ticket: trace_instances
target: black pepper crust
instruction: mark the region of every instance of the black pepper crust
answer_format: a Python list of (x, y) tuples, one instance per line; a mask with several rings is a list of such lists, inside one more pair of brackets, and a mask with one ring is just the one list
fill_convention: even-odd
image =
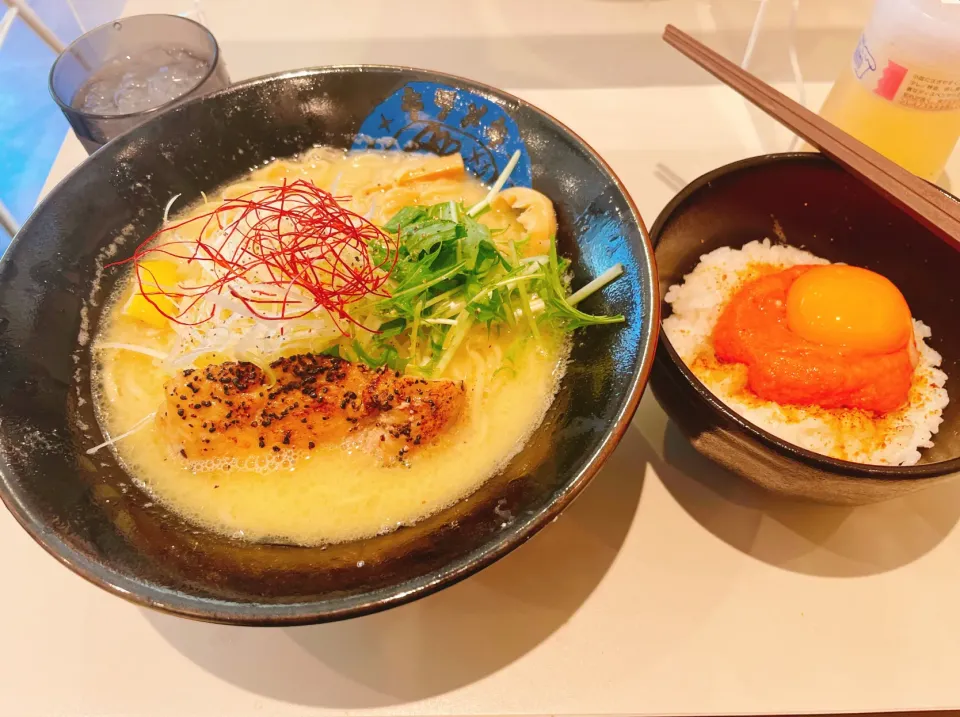
[(312, 449), (320, 442), (337, 442), (352, 434), (367, 436), (385, 458), (403, 460), (414, 448), (430, 443), (457, 421), (465, 403), (466, 388), (462, 381), (429, 380), (406, 376), (387, 369), (373, 369), (323, 354), (300, 354), (271, 362), (268, 372), (249, 362), (227, 362), (196, 371), (189, 368), (166, 386), (166, 402), (157, 419), (172, 441), (192, 456), (234, 455), (240, 452)]

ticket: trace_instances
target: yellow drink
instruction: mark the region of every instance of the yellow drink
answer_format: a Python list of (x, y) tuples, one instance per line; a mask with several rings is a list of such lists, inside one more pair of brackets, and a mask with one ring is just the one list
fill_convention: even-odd
[(938, 179), (960, 135), (960, 109), (932, 111), (918, 109), (893, 102), (878, 95), (858, 80), (849, 67), (844, 69), (820, 110), (821, 116), (911, 172), (931, 181)]
[(939, 178), (960, 134), (960, 0), (876, 0), (872, 14), (852, 55), (850, 64), (844, 68), (821, 109), (821, 116), (914, 174), (932, 181)]

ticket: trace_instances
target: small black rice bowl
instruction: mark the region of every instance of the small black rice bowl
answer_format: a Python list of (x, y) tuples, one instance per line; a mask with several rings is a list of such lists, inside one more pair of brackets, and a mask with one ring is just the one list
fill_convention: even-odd
[(772, 435), (728, 408), (686, 367), (665, 335), (659, 342), (651, 385), (658, 400), (698, 451), (733, 472), (775, 492), (793, 497), (834, 504), (864, 504), (889, 499), (949, 480), (960, 470), (960, 332), (956, 331), (960, 299), (960, 253), (835, 164), (817, 154), (798, 153), (756, 157), (722, 167), (693, 181), (662, 211), (651, 232), (658, 267), (662, 317), (670, 316), (670, 306), (662, 301), (667, 290), (695, 268), (701, 256), (723, 246), (738, 248), (751, 241), (767, 238), (782, 241), (829, 260), (869, 268), (891, 279), (905, 295), (914, 316), (932, 328), (931, 346), (942, 355), (950, 400), (932, 448), (922, 450), (919, 464), (901, 467), (869, 465), (830, 458), (798, 447)]
[[(170, 110), (104, 146), (62, 182), (27, 221), (0, 264), (0, 495), (17, 520), (52, 555), (87, 579), (129, 600), (185, 616), (228, 623), (267, 625), (310, 623), (356, 616), (406, 602), (452, 584), (508, 553), (553, 519), (589, 482), (626, 430), (651, 370), (659, 320), (652, 248), (635, 206), (608, 167), (586, 144), (556, 120), (515, 97), (463, 79), (408, 68), (357, 66), (297, 71), (246, 82)], [(92, 408), (90, 336), (96, 332), (105, 301), (122, 271), (106, 271), (97, 283), (98, 263), (126, 257), (160, 226), (167, 201), (178, 193), (183, 205), (275, 158), (291, 156), (318, 144), (344, 148), (369, 147), (389, 138), (392, 148), (462, 154), (471, 170), (489, 182), (515, 150), (523, 154), (516, 175), (552, 199), (558, 211), (560, 252), (572, 259), (575, 284), (579, 286), (619, 261), (624, 267), (623, 277), (583, 302), (584, 311), (624, 315), (627, 322), (575, 336), (571, 365), (544, 422), (517, 456), (473, 495), (416, 525), (368, 540), (316, 548), (242, 543), (191, 526), (150, 498), (107, 450), (89, 456), (85, 450), (104, 440)]]

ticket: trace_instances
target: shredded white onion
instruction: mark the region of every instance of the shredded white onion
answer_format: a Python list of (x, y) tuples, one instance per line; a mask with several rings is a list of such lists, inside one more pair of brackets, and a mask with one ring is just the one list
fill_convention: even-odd
[(177, 194), (172, 197), (167, 203), (164, 210), (163, 219), (164, 224), (168, 222), (169, 212), (172, 206), (175, 202), (182, 194)]
[[(206, 353), (240, 353), (255, 361), (294, 347), (310, 350), (324, 348), (342, 334), (328, 312), (317, 309), (300, 318), (280, 320), (260, 318), (237, 296), (244, 296), (285, 303), (295, 311), (297, 306), (308, 307), (315, 305), (315, 299), (291, 280), (290, 286), (278, 287), (270, 283), (274, 277), (261, 267), (223, 284), (223, 269), (214, 262), (188, 260), (190, 279), (179, 282), (180, 288), (189, 294), (192, 287), (219, 285), (219, 291), (200, 296), (187, 296), (181, 299), (176, 310), (177, 321), (170, 322), (176, 338), (168, 352), (131, 345), (123, 347), (164, 361), (168, 368), (186, 368)], [(260, 219), (255, 211), (252, 215), (234, 218), (204, 240), (215, 252), (232, 255), (241, 245), (247, 226)], [(164, 214), (166, 220), (177, 196), (167, 203)], [(212, 314), (217, 316), (217, 322), (204, 321)]]
[(144, 427), (148, 421), (152, 419), (156, 416), (156, 412), (152, 412), (137, 422), (131, 429), (120, 435), (113, 437), (102, 443), (87, 450), (86, 454), (90, 455), (94, 454), (101, 449), (105, 447), (113, 444), (135, 433)]
[(114, 342), (103, 342), (98, 344), (93, 347), (96, 351), (101, 349), (110, 350), (125, 350), (141, 354), (163, 361), (168, 359), (169, 355), (157, 350), (133, 344)]

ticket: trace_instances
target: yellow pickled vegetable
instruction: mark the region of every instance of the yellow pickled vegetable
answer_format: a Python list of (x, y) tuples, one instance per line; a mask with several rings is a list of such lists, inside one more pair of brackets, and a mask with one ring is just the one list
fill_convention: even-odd
[[(174, 290), (177, 284), (177, 266), (172, 262), (160, 260), (140, 261), (138, 269), (143, 291), (150, 295), (150, 299), (168, 313), (173, 313), (177, 308), (173, 300), (159, 292)], [(164, 328), (169, 320), (140, 293), (140, 288), (135, 286), (135, 291), (123, 308), (123, 314), (157, 328)]]
[(463, 160), (460, 154), (453, 154), (443, 157), (431, 157), (425, 160), (422, 165), (401, 172), (396, 179), (397, 185), (402, 185), (417, 181), (434, 180), (444, 178), (459, 178), (463, 176), (465, 171)]

